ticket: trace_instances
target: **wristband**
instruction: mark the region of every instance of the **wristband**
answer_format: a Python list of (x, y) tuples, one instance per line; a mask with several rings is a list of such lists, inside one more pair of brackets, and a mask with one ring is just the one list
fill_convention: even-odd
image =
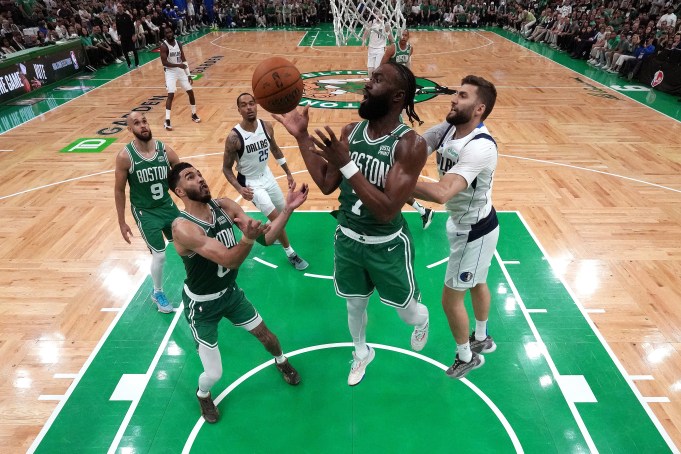
[(243, 235), (240, 241), (244, 242), (246, 244), (250, 245), (254, 244), (255, 241), (249, 238), (244, 235)]
[(282, 158), (275, 159), (280, 166), (284, 166), (282, 165), (286, 164), (286, 158), (284, 157)]
[(351, 159), (347, 164), (340, 168), (340, 171), (343, 175), (348, 180), (357, 173), (359, 172), (359, 169), (355, 163)]
[(190, 76), (191, 74), (188, 63), (185, 61), (181, 62), (185, 65), (186, 65), (186, 68), (184, 68), (186, 75)]

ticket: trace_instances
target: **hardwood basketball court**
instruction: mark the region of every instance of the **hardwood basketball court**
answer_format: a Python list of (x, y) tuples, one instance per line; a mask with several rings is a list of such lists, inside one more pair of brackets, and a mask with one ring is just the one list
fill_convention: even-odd
[[(253, 255), (279, 266), (276, 270), (249, 259), (238, 279), (288, 351), (310, 349), (295, 356), (306, 387), (286, 389), (269, 366), (242, 384), (219, 405), (224, 417), (217, 426), (196, 429), (195, 453), (217, 444), (226, 452), (271, 452), (275, 440), (311, 443), (297, 448), (316, 452), (361, 452), (420, 448), (436, 453), (453, 443), (471, 449), (536, 452), (578, 450), (625, 452), (673, 450), (681, 443), (681, 359), (679, 355), (681, 283), (681, 179), (679, 111), (663, 114), (601, 85), (492, 32), (413, 31), (415, 75), (444, 86), (455, 86), (468, 73), (494, 81), (500, 97), (486, 124), (499, 144), (500, 156), (494, 192), (495, 206), (502, 214), (502, 238), (489, 285), (495, 292), (489, 330), (500, 346), (483, 368), (468, 375), (469, 384), (448, 380), (441, 371), (395, 348), (408, 350), (408, 330), (388, 311), (372, 301), (367, 340), (382, 345), (364, 383), (350, 390), (345, 383), (350, 355), (344, 306), (327, 278), (314, 279), (288, 268), (278, 247), (256, 250)], [(149, 255), (136, 230), (132, 247), (119, 234), (113, 199), (114, 156), (130, 138), (120, 118), (135, 107), (148, 112), (153, 134), (202, 171), (215, 195), (237, 196), (220, 173), (225, 134), (240, 120), (235, 104), (238, 94), (249, 90), (252, 69), (274, 49), (308, 75), (312, 127), (329, 125), (336, 130), (358, 118), (354, 108), (335, 108), (359, 98), (337, 82), (354, 87), (366, 66), (365, 48), (323, 46), (323, 31), (212, 32), (185, 46), (192, 69), (203, 64), (203, 76), (193, 83), (202, 124), (192, 124), (186, 94), (175, 95), (172, 133), (162, 130), (165, 88), (159, 59), (105, 84), (84, 80), (97, 88), (0, 136), (1, 163), (0, 288), (0, 351), (2, 374), (0, 445), (3, 452), (56, 451), (168, 452), (182, 449), (200, 413), (193, 392), (200, 367), (183, 316), (157, 314), (149, 300)], [(291, 241), (311, 264), (309, 273), (330, 276), (333, 218), (322, 213), (338, 206), (335, 196), (323, 197), (310, 180), (292, 138), (276, 125), (277, 139), (297, 180), (312, 184), (311, 198), (292, 219)], [(417, 276), (435, 325), (423, 356), (446, 366), (454, 359), (454, 345), (439, 304), (443, 267), (427, 267), (442, 259), (444, 214), (439, 212), (431, 229), (421, 232), (416, 215), (408, 214), (417, 245)], [(225, 375), (216, 387), (215, 395), (270, 358), (240, 330), (225, 325), (220, 333)], [(138, 400), (108, 402), (122, 374), (149, 375)], [(426, 128), (445, 119), (450, 97), (439, 95), (415, 104)], [(166, 275), (168, 295), (177, 307), (183, 270), (172, 251)], [(81, 138), (116, 139), (100, 153), (59, 152)], [(566, 375), (592, 390), (596, 402), (579, 401), (557, 383)], [(473, 386), (487, 394), (501, 413), (465, 412), (475, 400)], [(411, 433), (381, 427), (382, 422), (399, 427), (414, 408), (424, 415)], [(511, 383), (527, 382), (528, 400), (512, 400)], [(476, 418), (506, 441), (485, 441), (485, 430), (476, 425)], [(93, 437), (75, 437), (59, 427), (89, 429)], [(431, 161), (423, 171), (424, 178), (438, 178)], [(518, 436), (518, 445), (500, 420), (502, 414)], [(544, 409), (543, 398), (557, 402), (558, 410)], [(90, 374), (102, 366), (107, 380)], [(115, 424), (102, 418), (123, 414)], [(538, 357), (539, 369), (527, 369)], [(273, 289), (256, 293), (267, 282)], [(272, 159), (274, 175), (282, 174)], [(263, 109), (259, 118), (272, 119)]]

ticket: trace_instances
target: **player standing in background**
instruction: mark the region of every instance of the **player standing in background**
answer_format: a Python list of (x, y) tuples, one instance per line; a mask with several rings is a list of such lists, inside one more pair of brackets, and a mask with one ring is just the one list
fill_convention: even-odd
[(161, 60), (164, 68), (165, 79), (168, 95), (166, 102), (166, 106), (164, 126), (166, 130), (172, 131), (171, 120), (171, 110), (178, 80), (181, 86), (188, 94), (192, 114), (191, 118), (196, 124), (201, 121), (196, 112), (196, 103), (194, 93), (192, 89), (193, 82), (191, 78), (191, 74), (183, 50), (182, 44), (175, 39), (174, 33), (171, 27), (166, 27), (164, 31), (165, 40), (163, 40), (160, 49)]
[(384, 22), (382, 13), (378, 11), (374, 13), (372, 20), (365, 29), (363, 40), (368, 46), (368, 51), (367, 70), (368, 78), (371, 79), (372, 73), (381, 63), (385, 50), (387, 39), (391, 44), (393, 41), (388, 24)]
[(308, 134), (309, 107), (272, 117), (284, 125), (289, 133), (295, 137), (309, 173), (324, 194), (329, 194), (340, 187), (338, 225), (335, 236), (334, 281), (337, 295), (346, 299), (349, 327), (355, 349), (348, 381), (349, 386), (357, 385), (364, 376), (367, 365), (374, 359), (375, 351), (366, 343), (367, 306), (372, 293), (377, 289), (382, 302), (395, 308), (400, 318), (414, 328), (411, 337), (411, 348), (416, 351), (422, 350), (427, 343), (429, 322), (427, 307), (420, 303), (420, 292), (414, 276), (414, 246), (408, 227), (400, 210), (412, 192), (427, 158), (426, 144), (422, 137), (400, 121), (400, 114), (404, 108), (410, 120), (415, 117), (413, 106), (416, 89), (415, 77), (407, 67), (389, 62), (376, 69), (364, 89), (365, 97), (360, 104), (359, 115), (366, 120), (344, 126), (339, 141), (328, 125), (325, 132), (315, 130), (321, 141)]
[[(291, 213), (306, 200), (308, 192), (307, 185), (303, 185), (301, 191), (295, 191), (294, 184), (287, 197), (286, 205), (279, 218), (272, 223), (264, 225), (246, 215), (238, 204), (229, 198), (213, 199), (208, 186), (199, 171), (185, 161), (174, 166), (168, 178), (170, 188), (182, 199), (185, 209), (172, 225), (177, 250), (184, 263), (187, 275), (183, 290), (184, 314), (190, 326), (204, 370), (198, 378), (198, 387), (196, 393), (204, 419), (209, 423), (216, 423), (220, 415), (210, 395), (211, 387), (222, 377), (222, 364), (218, 341), (218, 325), (223, 318), (230, 320), (234, 325), (245, 329), (258, 339), (274, 358), (275, 366), (289, 385), (299, 385), (300, 376), (284, 355), (278, 339), (267, 327), (259, 314), (236, 283), (238, 269), (249, 254), (255, 241), (272, 244), (290, 217)], [(233, 229), (235, 224), (243, 234), (237, 243)]]
[(152, 254), (151, 272), (154, 288), (151, 298), (157, 305), (159, 311), (165, 313), (173, 312), (173, 308), (163, 291), (163, 269), (165, 261), (166, 243), (163, 236), (172, 242), (172, 222), (180, 213), (169, 194), (167, 177), (169, 169), (180, 161), (174, 150), (157, 140), (152, 140), (152, 132), (145, 115), (140, 112), (131, 112), (127, 118), (127, 128), (135, 137), (116, 157), (114, 196), (120, 230), (125, 241), (131, 244), (132, 231), (125, 221), (125, 193), (126, 183), (130, 188), (130, 201), (132, 214), (143, 238)]
[[(428, 145), (429, 152), (436, 151), (440, 181), (436, 183), (417, 182), (414, 194), (421, 199), (445, 204), (449, 214), (446, 229), (450, 245), (450, 252), (443, 290), (442, 305), (457, 345), (455, 363), (445, 372), (452, 378), (462, 378), (471, 370), (481, 367), (484, 363), (484, 357), (479, 353), (492, 353), (497, 346), (487, 332), (491, 296), (486, 280), (499, 236), (498, 220), (492, 202), (493, 177), (497, 164), (498, 146), (483, 123), (493, 109), (497, 95), (495, 85), (480, 77), (469, 75), (462, 80), (460, 89), (453, 96), (450, 110), (444, 122), (428, 130), (424, 135)], [(464, 303), (465, 294), (470, 290), (477, 328), (469, 337), (469, 320)]]
[[(272, 222), (277, 218), (285, 205), (283, 194), (268, 165), (269, 153), (273, 155), (286, 174), (289, 190), (295, 183), (284, 156), (274, 138), (273, 124), (257, 119), (257, 105), (253, 96), (248, 93), (243, 93), (237, 97), (237, 108), (243, 120), (231, 130), (226, 139), (223, 163), (223, 173), (228, 181), (241, 195), (245, 200), (250, 201)], [(288, 258), (289, 263), (298, 270), (304, 270), (309, 266), (307, 262), (299, 257), (290, 244), (286, 231), (282, 228), (279, 240)], [(234, 175), (233, 166), (236, 161), (238, 175)]]

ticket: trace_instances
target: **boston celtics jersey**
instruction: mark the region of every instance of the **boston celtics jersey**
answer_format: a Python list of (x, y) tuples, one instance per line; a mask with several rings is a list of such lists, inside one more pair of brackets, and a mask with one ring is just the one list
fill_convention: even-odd
[(407, 43), (406, 47), (403, 51), (398, 41), (395, 46), (395, 51), (393, 55), (390, 60), (394, 62), (405, 66), (409, 66), (411, 50), (411, 44)]
[(168, 192), (169, 188), (167, 178), (170, 165), (163, 142), (155, 140), (155, 154), (149, 158), (142, 156), (132, 142), (125, 146), (131, 162), (128, 177), (128, 182), (130, 189), (130, 203), (137, 209), (150, 209), (165, 206), (170, 206), (174, 204)]
[[(386, 182), (388, 173), (394, 163), (395, 151), (399, 138), (412, 129), (401, 123), (389, 134), (374, 140), (369, 138), (367, 129), (369, 121), (362, 121), (355, 126), (348, 139), (351, 158), (368, 181), (383, 192)], [(404, 218), (400, 212), (389, 222), (381, 222), (376, 219), (371, 211), (365, 207), (347, 180), (343, 177), (340, 187), (339, 201), (340, 205), (338, 220), (340, 225), (351, 229), (357, 233), (372, 236), (385, 236), (396, 232), (404, 225)]]
[[(182, 256), (186, 271), (185, 285), (193, 293), (199, 295), (207, 295), (220, 292), (234, 285), (239, 269), (227, 269), (220, 265), (203, 257), (195, 252), (187, 256)], [(212, 213), (212, 222), (208, 223), (189, 214), (184, 211), (180, 212), (180, 216), (196, 224), (203, 229), (207, 236), (216, 239), (228, 248), (234, 247), (237, 243), (233, 230), (233, 221), (222, 209), (217, 201), (211, 199), (208, 203)]]

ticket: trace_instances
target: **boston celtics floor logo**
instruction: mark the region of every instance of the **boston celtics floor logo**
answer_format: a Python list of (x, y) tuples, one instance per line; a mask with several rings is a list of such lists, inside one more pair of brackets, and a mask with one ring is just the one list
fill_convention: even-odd
[[(316, 108), (339, 109), (358, 109), (363, 95), (362, 91), (365, 85), (367, 72), (363, 70), (332, 70), (330, 71), (309, 72), (301, 75), (304, 83), (304, 93), (299, 105), (308, 105)], [(433, 98), (439, 94), (452, 94), (454, 91), (425, 78), (416, 77), (417, 90), (415, 99), (415, 103), (423, 102)]]

